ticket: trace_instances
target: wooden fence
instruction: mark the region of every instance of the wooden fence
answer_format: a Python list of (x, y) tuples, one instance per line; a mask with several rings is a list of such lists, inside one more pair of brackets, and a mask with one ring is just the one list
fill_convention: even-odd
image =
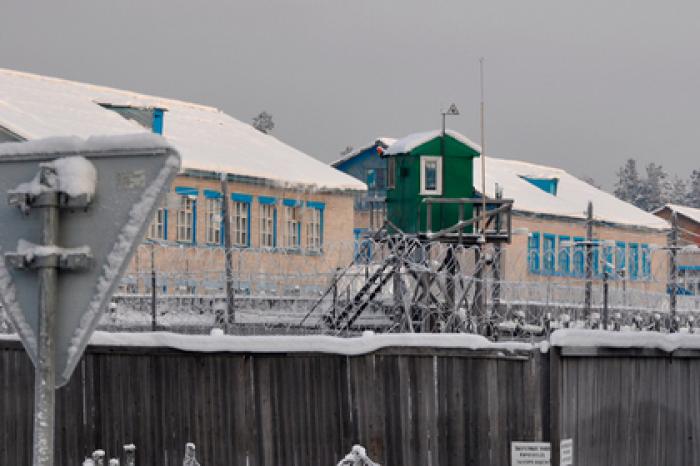
[[(366, 446), (371, 457), (383, 465), (426, 466), (432, 465), (507, 464), (511, 440), (541, 439), (545, 424), (543, 389), (542, 357), (538, 351), (513, 353), (423, 348), (388, 348), (366, 355), (352, 357), (322, 354), (274, 354), (190, 353), (169, 349), (121, 347), (90, 347), (70, 382), (57, 394), (57, 465), (73, 466), (97, 447), (118, 453), (126, 442), (137, 444), (137, 466), (181, 465), (184, 442), (195, 442), (202, 466), (257, 465), (284, 466), (335, 465), (356, 442)], [(0, 465), (30, 465), (33, 375), (31, 364), (18, 343), (0, 343)]]
[[(563, 347), (550, 351), (552, 376), (551, 416), (552, 422), (551, 437), (553, 447), (562, 439), (572, 438), (574, 445), (574, 465), (579, 466), (623, 465), (628, 466), (700, 466), (700, 351), (678, 350), (671, 353), (648, 349), (571, 348)], [(558, 465), (558, 449), (554, 448), (552, 464)]]
[[(700, 465), (700, 352), (665, 353), (646, 350), (585, 350), (574, 348), (553, 348), (550, 352), (450, 349), (407, 347), (387, 348), (362, 356), (309, 353), (194, 353), (165, 348), (110, 347), (90, 347), (69, 384), (57, 393), (57, 466), (74, 466), (97, 447), (115, 456), (127, 442), (137, 444), (137, 466), (182, 465), (183, 445), (192, 440), (197, 446), (197, 457), (203, 466), (317, 466), (335, 465), (356, 442), (364, 445), (372, 459), (385, 466), (510, 465), (510, 441), (552, 440), (555, 465), (559, 439), (573, 438), (576, 465)], [(0, 343), (0, 465), (29, 465), (31, 452), (33, 373), (30, 361), (17, 341)]]

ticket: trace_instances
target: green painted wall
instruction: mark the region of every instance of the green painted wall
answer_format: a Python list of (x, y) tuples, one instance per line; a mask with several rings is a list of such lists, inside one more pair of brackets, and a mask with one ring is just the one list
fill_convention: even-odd
[[(417, 147), (408, 154), (391, 156), (396, 160), (395, 175), (396, 187), (387, 191), (387, 213), (389, 220), (407, 233), (426, 232), (426, 206), (421, 202), (425, 196), (420, 195), (420, 156), (442, 156), (442, 195), (429, 197), (458, 198), (469, 198), (474, 196), (473, 177), (473, 158), (479, 156), (479, 152), (446, 134), (445, 138), (438, 137)], [(458, 220), (458, 207), (445, 205), (441, 206), (434, 205), (432, 211), (432, 232), (455, 225)], [(472, 218), (472, 206), (465, 206), (464, 219)]]

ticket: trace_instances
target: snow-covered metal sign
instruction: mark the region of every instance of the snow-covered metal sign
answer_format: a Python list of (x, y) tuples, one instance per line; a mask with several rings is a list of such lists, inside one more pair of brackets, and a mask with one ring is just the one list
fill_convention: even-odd
[[(53, 339), (52, 364), (55, 371), (55, 386), (60, 387), (68, 382), (120, 278), (142, 238), (156, 208), (180, 167), (180, 156), (160, 137), (149, 133), (132, 136), (95, 137), (85, 140), (74, 138), (54, 138), (23, 143), (0, 144), (0, 198), (0, 242), (0, 299), (34, 364), (38, 368), (40, 339), (46, 337)], [(55, 301), (50, 335), (40, 335), (43, 327), (40, 308), (47, 299)], [(53, 296), (43, 291), (55, 280)]]

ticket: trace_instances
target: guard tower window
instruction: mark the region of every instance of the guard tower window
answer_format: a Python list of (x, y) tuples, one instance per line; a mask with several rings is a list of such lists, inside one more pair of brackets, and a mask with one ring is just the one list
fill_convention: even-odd
[(425, 156), (420, 159), (421, 190), (420, 195), (442, 195), (442, 158), (437, 156)]

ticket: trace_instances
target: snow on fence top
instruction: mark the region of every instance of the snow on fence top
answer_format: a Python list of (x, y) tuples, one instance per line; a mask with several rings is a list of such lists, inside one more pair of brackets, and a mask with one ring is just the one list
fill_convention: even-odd
[[(668, 222), (593, 186), (575, 177), (561, 169), (521, 161), (486, 157), (486, 195), (494, 198), (496, 185), (503, 189), (503, 197), (514, 200), (513, 210), (517, 211), (581, 219), (585, 219), (588, 201), (593, 203), (595, 220), (619, 225), (634, 226), (663, 230), (670, 228)], [(556, 195), (546, 192), (529, 182), (524, 178), (557, 179), (557, 190)], [(482, 158), (474, 158), (474, 173), (481, 173)], [(481, 191), (481, 182), (475, 182), (476, 191)]]
[(229, 174), (267, 180), (276, 185), (325, 191), (366, 191), (366, 184), (290, 146), (214, 108), (180, 101), (9, 70), (0, 69), (0, 125), (25, 139), (33, 139), (73, 135), (85, 138), (95, 134), (115, 135), (149, 131), (138, 123), (124, 118), (114, 111), (104, 108), (100, 104), (148, 109), (165, 109), (163, 135), (181, 154), (183, 168)]
[[(528, 343), (512, 342), (494, 343), (482, 336), (469, 334), (375, 334), (351, 338), (346, 338), (318, 335), (290, 336), (243, 336), (221, 335), (188, 335), (160, 332), (115, 333), (98, 331), (90, 338), (90, 345), (136, 347), (164, 347), (193, 352), (215, 352), (286, 353), (313, 352), (345, 355), (349, 356), (366, 354), (388, 347), (413, 347), (508, 351), (531, 351), (536, 347)], [(16, 335), (0, 335), (0, 340), (17, 340)]]
[(594, 347), (617, 348), (641, 348), (658, 349), (663, 351), (670, 352), (680, 349), (687, 349), (700, 350), (700, 335), (675, 333), (667, 334), (656, 332), (620, 332), (597, 330), (565, 329), (555, 331), (551, 336), (550, 341), (552, 346), (565, 347)]

